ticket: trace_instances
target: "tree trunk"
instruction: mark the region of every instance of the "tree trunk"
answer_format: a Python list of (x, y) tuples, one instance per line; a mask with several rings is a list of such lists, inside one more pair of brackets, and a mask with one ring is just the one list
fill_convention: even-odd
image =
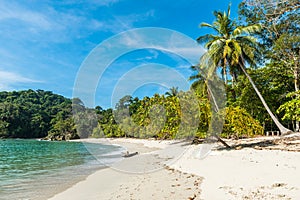
[[(217, 112), (219, 112), (219, 107), (213, 94), (208, 84), (208, 82), (206, 82), (207, 88), (207, 90), (211, 99), (212, 100), (215, 107), (215, 112), (219, 113)], [(229, 149), (232, 147), (230, 146), (223, 140), (216, 134), (218, 133), (213, 133), (212, 135), (227, 148)], [(214, 112), (213, 110), (212, 112)]]
[[(298, 92), (299, 90), (300, 80), (299, 82), (300, 76), (300, 67), (297, 66), (297, 64), (296, 62), (294, 69), (294, 78), (295, 92)], [(299, 124), (300, 122), (296, 120), (295, 124), (295, 128), (294, 131), (299, 132), (300, 130)], [(298, 95), (297, 93), (296, 95)]]
[(268, 113), (280, 131), (282, 135), (288, 134), (293, 132), (292, 131), (284, 127), (275, 116), (272, 112), (269, 107), (265, 101), (263, 97), (257, 88), (250, 76), (247, 72), (243, 65), (241, 63), (240, 66), (242, 70), (250, 82), (255, 91), (263, 104)]
[(226, 68), (226, 59), (224, 62), (223, 71), (224, 80), (226, 87), (228, 83), (228, 80)]
[(230, 149), (232, 147), (230, 146), (223, 140), (217, 135), (214, 135), (214, 137), (216, 137), (218, 141), (222, 143), (226, 148)]
[(293, 129), (295, 132), (299, 132), (300, 130), (299, 131), (300, 125), (299, 127), (299, 122), (300, 121), (294, 120), (292, 121)]
[(299, 92), (299, 83), (300, 75), (300, 71), (299, 67), (295, 66), (294, 71), (294, 84), (296, 93), (298, 90)]

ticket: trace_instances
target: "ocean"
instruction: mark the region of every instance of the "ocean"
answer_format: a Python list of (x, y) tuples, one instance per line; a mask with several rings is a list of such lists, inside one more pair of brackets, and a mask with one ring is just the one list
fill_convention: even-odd
[(57, 193), (63, 191), (77, 182), (84, 179), (89, 175), (96, 171), (122, 159), (121, 154), (125, 149), (119, 146), (77, 142), (63, 142), (16, 139), (8, 139), (4, 140), (0, 140), (0, 200), (40, 200), (47, 199)]

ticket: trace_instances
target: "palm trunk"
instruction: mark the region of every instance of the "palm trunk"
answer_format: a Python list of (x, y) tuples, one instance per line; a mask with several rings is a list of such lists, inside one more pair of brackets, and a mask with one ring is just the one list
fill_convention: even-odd
[(297, 67), (297, 65), (294, 69), (294, 85), (296, 93), (298, 90), (299, 92), (299, 82), (300, 72), (300, 68)]
[(225, 84), (227, 87), (228, 81), (228, 80), (226, 68), (226, 60), (225, 58), (224, 63), (223, 69), (224, 79)]
[[(215, 111), (211, 111), (214, 112), (218, 113), (220, 110), (219, 111), (219, 107), (213, 94), (208, 84), (208, 82), (206, 84), (207, 86), (207, 90), (210, 95), (210, 96), (215, 108)], [(212, 133), (212, 137), (213, 136), (227, 148), (229, 149), (232, 147), (230, 146), (223, 140), (218, 136), (218, 133)]]
[(282, 135), (288, 134), (293, 132), (292, 131), (284, 127), (278, 120), (272, 112), (269, 107), (265, 101), (263, 97), (257, 88), (250, 76), (247, 72), (243, 65), (241, 63), (240, 66), (242, 70), (250, 82), (255, 91), (263, 104), (268, 113), (280, 131)]
[(294, 131), (296, 132), (300, 132), (300, 122), (299, 121), (295, 121), (295, 127)]
[(228, 83), (227, 71), (226, 73), (226, 68), (224, 68), (224, 73), (223, 71), (224, 74), (224, 76), (226, 87)]
[[(299, 87), (300, 71), (300, 67), (298, 67), (298, 63), (297, 65), (298, 61), (295, 65), (294, 70), (294, 80), (295, 92), (297, 92), (299, 91)], [(300, 122), (296, 120), (295, 122), (295, 126), (294, 131), (299, 132), (300, 130)], [(298, 95), (297, 93), (295, 94)]]

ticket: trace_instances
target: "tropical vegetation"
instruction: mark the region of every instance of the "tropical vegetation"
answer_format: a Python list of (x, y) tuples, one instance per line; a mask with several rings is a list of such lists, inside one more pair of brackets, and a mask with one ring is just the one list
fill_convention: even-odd
[(58, 135), (56, 136), (64, 135), (71, 139), (77, 137), (73, 119), (71, 118), (72, 104), (71, 100), (60, 95), (54, 94), (50, 91), (36, 90), (28, 90), (24, 91), (0, 92), (0, 137), (23, 138), (40, 138), (53, 135), (53, 136)]
[[(299, 2), (295, 0), (283, 1), (245, 0), (240, 4), (238, 20), (232, 19), (230, 15), (230, 5), (226, 12), (214, 11), (215, 21), (212, 23), (201, 23), (200, 28), (209, 32), (197, 38), (198, 42), (206, 47), (207, 51), (200, 59), (199, 64), (191, 67), (193, 73), (190, 77), (191, 87), (189, 91), (180, 91), (177, 86), (172, 87), (164, 94), (157, 94), (140, 98), (127, 95), (120, 99), (114, 108), (103, 109), (100, 105), (93, 108), (87, 108), (79, 98), (70, 99), (44, 90), (32, 90), (5, 92), (0, 92), (0, 138), (43, 138), (51, 140), (60, 140), (90, 137), (126, 137), (168, 139), (185, 138), (202, 138), (219, 135), (224, 138), (237, 138), (251, 137), (264, 134), (267, 130), (278, 130), (283, 134), (293, 131), (299, 131), (300, 111), (300, 66), (299, 62), (300, 50)], [(216, 96), (224, 93), (225, 102), (220, 101), (224, 96)], [(216, 81), (218, 86), (211, 84)]]

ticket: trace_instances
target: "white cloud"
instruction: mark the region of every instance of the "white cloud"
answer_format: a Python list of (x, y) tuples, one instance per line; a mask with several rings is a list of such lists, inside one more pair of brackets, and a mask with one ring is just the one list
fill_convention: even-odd
[(131, 29), (135, 27), (134, 24), (141, 21), (144, 21), (150, 18), (154, 17), (155, 12), (154, 10), (150, 10), (150, 11), (140, 14), (118, 15), (114, 15), (111, 19), (105, 19), (105, 21), (102, 21), (94, 19), (89, 21), (88, 23), (90, 28), (93, 29), (97, 29), (101, 31), (116, 33), (118, 33)]
[(29, 10), (14, 3), (9, 3), (1, 1), (0, 4), (0, 20), (7, 20), (12, 19), (19, 20), (37, 27), (44, 29), (50, 29), (52, 26), (52, 22), (46, 16), (41, 13)]
[(163, 51), (173, 58), (179, 62), (183, 60), (178, 57), (185, 59), (193, 65), (198, 63), (201, 56), (206, 51), (203, 47), (197, 44), (195, 40), (183, 34), (173, 30), (163, 29), (153, 27), (155, 28), (144, 28), (130, 31), (123, 34), (119, 37), (116, 43), (116, 46), (120, 46), (125, 49), (137, 49), (150, 48), (158, 50)]
[(109, 6), (120, 1), (120, 0), (95, 0), (91, 2), (82, 1), (76, 2), (64, 2), (60, 4), (82, 4), (83, 9), (74, 8), (62, 11), (50, 4), (41, 4), (41, 9), (36, 9), (37, 5), (32, 8), (13, 1), (0, 1), (0, 25), (5, 24), (9, 24), (11, 25), (6, 25), (2, 35), (17, 40), (30, 40), (34, 41), (41, 40), (47, 40), (47, 42), (56, 42), (54, 43), (68, 42), (73, 39), (76, 39), (88, 36), (91, 32), (110, 32), (115, 34), (135, 27), (135, 23), (146, 20), (154, 16), (154, 10), (151, 10), (145, 13), (134, 13), (126, 15), (106, 15), (100, 18), (91, 18), (89, 15), (89, 11), (102, 6)]
[(32, 83), (40, 83), (41, 81), (36, 80), (25, 77), (17, 73), (5, 71), (0, 70), (0, 90), (9, 90), (11, 89), (13, 85), (17, 84)]
[(146, 63), (150, 62), (149, 61), (157, 59), (159, 55), (158, 51), (156, 51), (152, 49), (147, 49), (147, 51), (150, 55), (142, 57), (137, 58), (134, 60), (139, 61), (147, 61)]

